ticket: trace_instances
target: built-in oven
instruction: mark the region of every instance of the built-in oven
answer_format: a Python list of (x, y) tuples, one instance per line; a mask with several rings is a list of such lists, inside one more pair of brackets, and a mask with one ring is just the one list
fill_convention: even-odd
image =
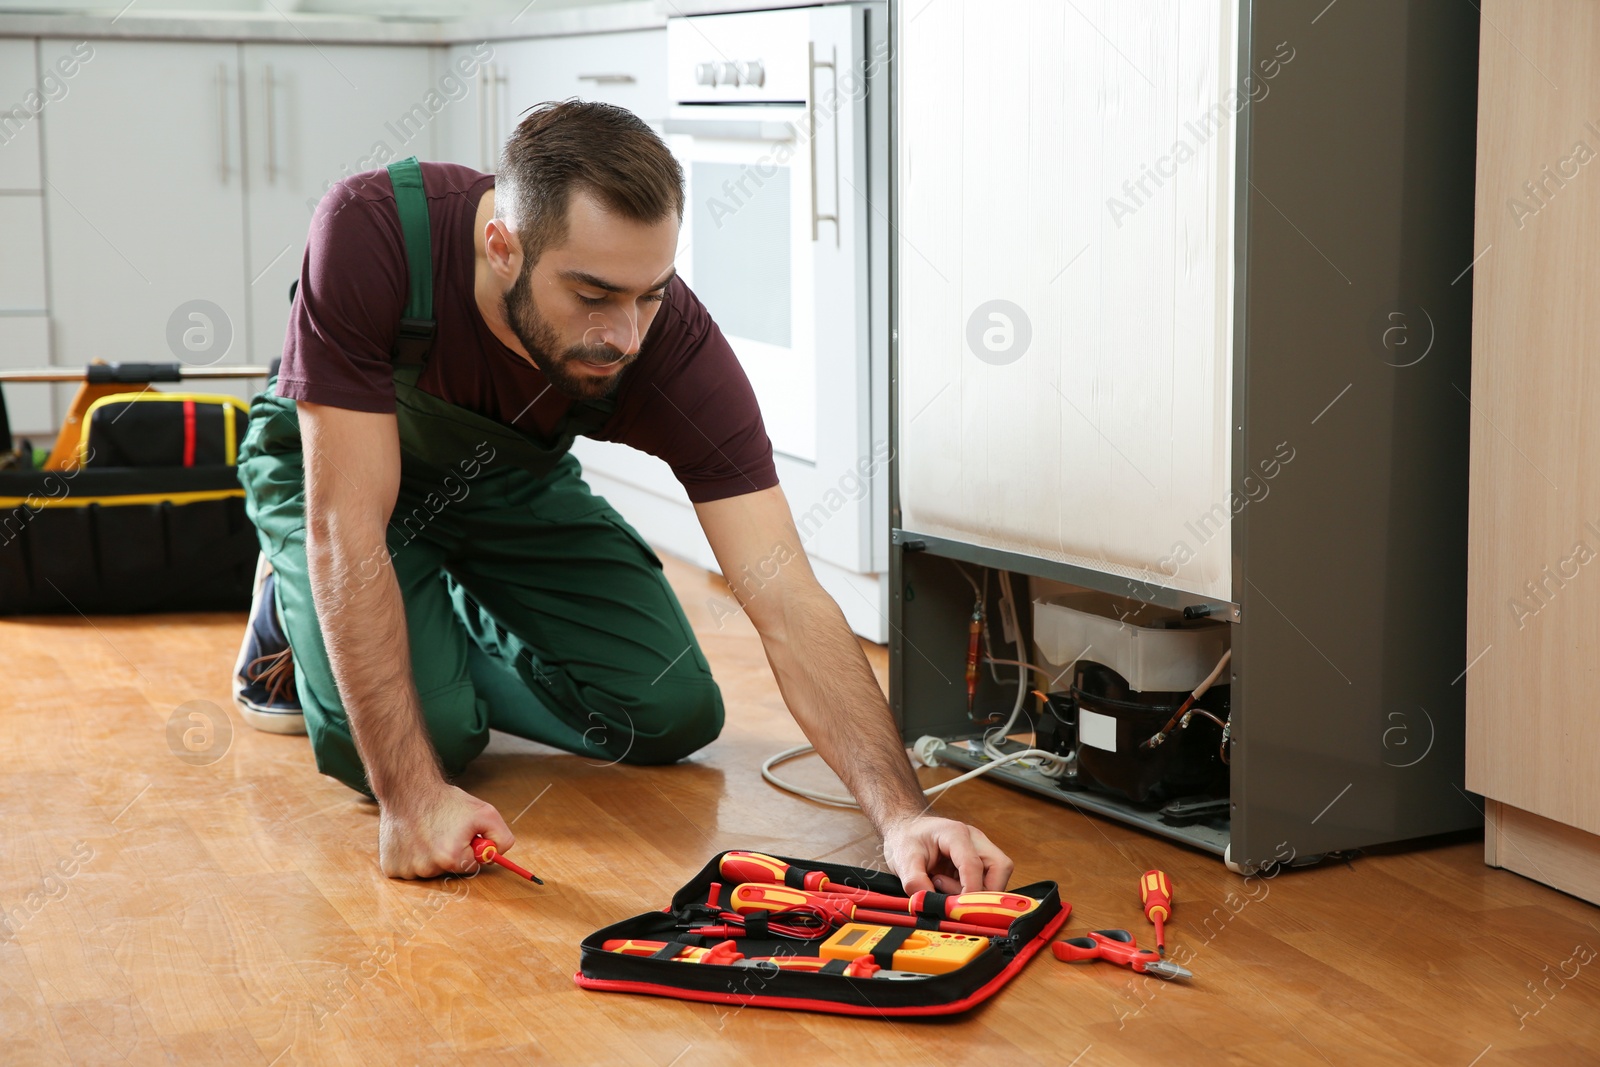
[[(667, 30), (669, 108), (664, 131), (686, 174), (686, 204), (677, 262), (679, 273), (705, 304), (734, 349), (754, 387), (776, 455), (780, 477), (810, 559), (859, 633), (886, 638), (880, 573), (886, 569), (886, 296), (887, 43), (882, 5), (845, 3), (746, 13), (669, 18)], [(641, 533), (672, 548), (676, 520), (637, 504)]]
[(668, 20), (669, 141), (683, 166), (688, 187), (678, 269), (710, 311), (734, 348), (756, 392), (808, 555), (856, 572), (874, 572), (871, 485), (883, 462), (872, 455), (871, 309), (869, 246), (875, 175), (869, 173), (869, 136), (887, 137), (869, 121), (869, 95), (887, 87), (884, 48), (873, 49), (868, 24), (872, 5), (843, 4)]

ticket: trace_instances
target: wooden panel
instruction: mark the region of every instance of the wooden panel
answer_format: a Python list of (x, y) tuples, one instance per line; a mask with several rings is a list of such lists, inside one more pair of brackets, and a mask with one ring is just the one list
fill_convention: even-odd
[(1587, 0), (1491, 0), (1485, 4), (1481, 55), (1474, 296), (1469, 590), (1467, 788), (1588, 833), (1600, 833), (1600, 718), (1593, 713), (1594, 692), (1600, 683), (1600, 536), (1600, 467), (1592, 441), (1600, 410), (1600, 377), (1593, 373), (1600, 316), (1593, 283), (1600, 271), (1600, 75), (1600, 6)]
[(1600, 837), (1521, 810), (1509, 805), (1491, 801), (1486, 807), (1485, 862), (1502, 867), (1600, 905)]
[(1236, 114), (1254, 89), (1237, 83), (1235, 4), (1190, 5), (1167, 0), (1062, 4), (1049, 0), (1005, 0), (991, 4), (903, 4), (899, 64), (899, 487), (904, 528), (1149, 580), (1225, 600), (1233, 598), (1230, 529), (1231, 278)]

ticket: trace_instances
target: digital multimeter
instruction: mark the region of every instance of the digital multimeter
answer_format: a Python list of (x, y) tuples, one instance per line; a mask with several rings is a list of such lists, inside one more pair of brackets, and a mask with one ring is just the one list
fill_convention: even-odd
[[(989, 947), (990, 938), (983, 936), (859, 923), (849, 923), (844, 925), (821, 945), (820, 956), (832, 959), (853, 960), (864, 954), (874, 953), (878, 945), (892, 933), (907, 935), (903, 943), (893, 949), (892, 968), (924, 974), (944, 974), (964, 966)], [(892, 965), (880, 960), (881, 967)]]

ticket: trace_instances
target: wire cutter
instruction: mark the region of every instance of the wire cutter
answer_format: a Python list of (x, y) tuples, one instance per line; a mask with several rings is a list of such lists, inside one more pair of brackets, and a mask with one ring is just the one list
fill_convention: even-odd
[(1129, 967), (1136, 972), (1152, 974), (1164, 978), (1193, 978), (1192, 973), (1179, 965), (1164, 959), (1155, 951), (1139, 948), (1130, 932), (1125, 929), (1093, 931), (1084, 936), (1065, 938), (1052, 943), (1052, 953), (1062, 961), (1076, 961), (1101, 959)]

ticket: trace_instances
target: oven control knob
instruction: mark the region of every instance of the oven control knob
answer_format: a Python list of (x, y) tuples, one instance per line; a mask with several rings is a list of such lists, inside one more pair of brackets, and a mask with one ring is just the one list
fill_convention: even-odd
[(739, 64), (732, 62), (723, 62), (717, 65), (717, 84), (736, 86), (740, 83)]
[(757, 87), (763, 86), (765, 78), (764, 66), (760, 60), (743, 63), (742, 79), (743, 83)]
[(697, 84), (705, 86), (714, 86), (716, 82), (716, 64), (709, 62), (700, 62), (695, 65), (695, 79)]

